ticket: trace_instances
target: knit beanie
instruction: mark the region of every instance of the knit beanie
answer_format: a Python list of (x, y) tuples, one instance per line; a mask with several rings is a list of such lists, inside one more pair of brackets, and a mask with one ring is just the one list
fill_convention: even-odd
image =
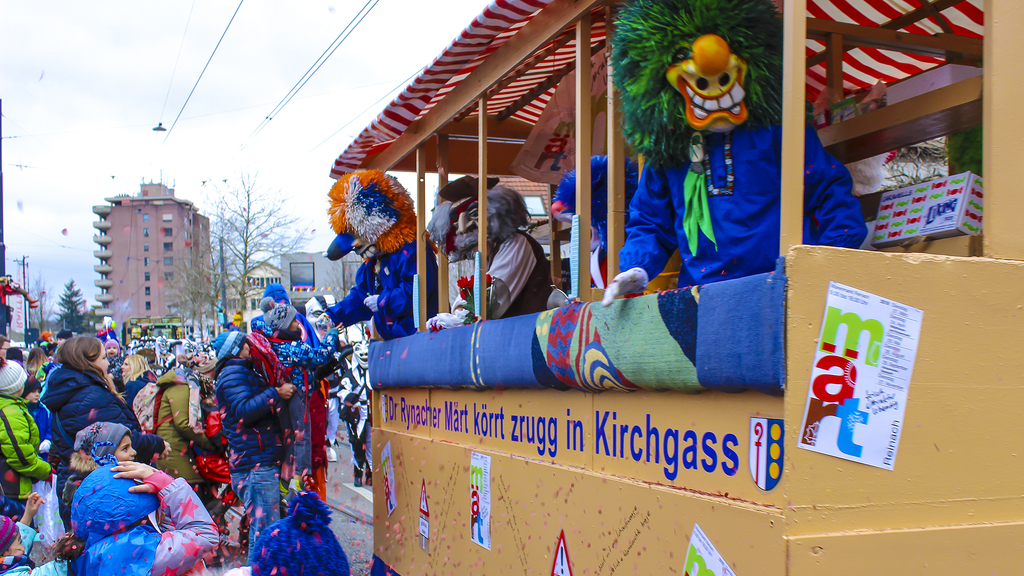
[(218, 335), (213, 342), (213, 346), (219, 359), (223, 359), (236, 356), (240, 351), (245, 341), (245, 334), (239, 331), (225, 331)]
[(104, 342), (104, 351), (111, 349), (109, 348), (114, 348), (120, 354), (120, 344), (115, 340), (111, 339)]
[(6, 352), (6, 360), (15, 360), (19, 362), (24, 362), (24, 356), (22, 348), (9, 348)]
[(330, 508), (313, 492), (304, 491), (299, 493), (289, 502), (289, 516), (263, 530), (250, 559), (253, 576), (267, 576), (275, 574), (314, 576), (350, 576), (349, 564), (345, 553), (330, 527)]
[(62, 329), (55, 335), (55, 339), (61, 339), (66, 340), (70, 339), (75, 336), (72, 331), (66, 329)]
[(24, 399), (29, 394), (35, 391), (40, 391), (42, 388), (42, 386), (38, 379), (34, 376), (30, 375), (27, 379), (21, 395)]
[(15, 535), (19, 533), (19, 530), (15, 521), (5, 516), (0, 519), (0, 556), (5, 556), (6, 552), (13, 542)]
[(0, 393), (9, 394), (20, 394), (27, 379), (27, 374), (22, 366), (16, 362), (5, 360), (4, 364), (0, 368)]
[[(281, 304), (278, 304), (270, 310), (265, 312), (263, 316), (264, 322), (271, 331), (275, 332), (287, 329), (296, 318), (297, 311), (293, 306)], [(270, 298), (267, 297), (261, 303), (261, 309)]]
[[(74, 447), (75, 452), (80, 452), (92, 458), (98, 464), (117, 462), (113, 455), (122, 439), (132, 431), (122, 424), (111, 422), (96, 422), (79, 431), (76, 435)], [(104, 458), (108, 456), (114, 459)]]

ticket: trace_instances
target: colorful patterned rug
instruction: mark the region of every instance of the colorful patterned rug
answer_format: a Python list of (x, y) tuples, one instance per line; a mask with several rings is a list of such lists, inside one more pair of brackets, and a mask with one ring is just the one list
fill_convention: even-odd
[(710, 389), (736, 392), (749, 389), (775, 395), (782, 394), (784, 367), (784, 304), (786, 277), (781, 265), (775, 272), (705, 285), (696, 290), (687, 288), (616, 301), (606, 309), (598, 303), (580, 303), (532, 315), (485, 322), (435, 333), (424, 333), (386, 342), (370, 343), (370, 382), (379, 387), (484, 389), (491, 388), (572, 388), (589, 391), (673, 390), (692, 393)]

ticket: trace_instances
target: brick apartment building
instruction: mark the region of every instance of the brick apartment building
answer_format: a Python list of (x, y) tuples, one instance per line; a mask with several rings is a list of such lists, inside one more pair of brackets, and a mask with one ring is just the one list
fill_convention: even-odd
[(93, 212), (101, 218), (92, 225), (99, 231), (93, 240), (101, 247), (93, 253), (100, 262), (93, 268), (100, 276), (94, 283), (101, 291), (95, 298), (103, 306), (96, 312), (101, 316), (111, 316), (120, 324), (131, 318), (157, 318), (171, 315), (166, 284), (172, 281), (177, 266), (202, 254), (210, 254), (210, 221), (200, 214), (192, 202), (175, 197), (174, 190), (161, 183), (143, 183), (137, 196), (121, 195), (103, 199), (109, 204), (93, 206)]

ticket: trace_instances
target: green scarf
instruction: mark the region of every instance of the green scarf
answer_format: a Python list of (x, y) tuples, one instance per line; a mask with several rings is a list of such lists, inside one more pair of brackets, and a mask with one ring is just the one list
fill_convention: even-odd
[(717, 242), (713, 231), (708, 202), (707, 191), (704, 172), (699, 174), (688, 169), (684, 184), (685, 211), (684, 218), (684, 231), (687, 237), (690, 254), (695, 256), (697, 248), (699, 231), (703, 231), (706, 237), (714, 244), (717, 252)]

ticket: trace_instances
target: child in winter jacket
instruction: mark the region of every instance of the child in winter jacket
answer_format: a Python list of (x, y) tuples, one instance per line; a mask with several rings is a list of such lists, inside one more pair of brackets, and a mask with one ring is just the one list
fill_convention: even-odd
[(39, 431), (40, 439), (39, 453), (42, 460), (47, 460), (52, 442), (51, 417), (49, 410), (40, 401), (42, 385), (36, 377), (29, 373), (22, 394), (27, 404), (29, 414), (33, 417)]
[(9, 576), (31, 574), (37, 576), (65, 576), (67, 572), (66, 562), (58, 560), (53, 561), (37, 568), (30, 558), (32, 547), (37, 538), (37, 532), (30, 527), (35, 516), (43, 500), (38, 494), (32, 493), (27, 499), (24, 513), (18, 523), (7, 517), (0, 517), (0, 551), (0, 575)]
[[(115, 573), (126, 576), (182, 576), (189, 573), (218, 542), (218, 530), (209, 514), (197, 496), (183, 479), (172, 479), (166, 474), (142, 463), (128, 462), (115, 466), (103, 465), (85, 478), (75, 495), (72, 511), (72, 532), (57, 542), (57, 558), (66, 561), (75, 576), (98, 576)], [(173, 529), (161, 533), (153, 526), (152, 515), (160, 509), (169, 519)]]
[(74, 448), (69, 465), (71, 475), (65, 485), (62, 499), (69, 507), (72, 503), (75, 493), (85, 477), (104, 463), (113, 464), (135, 461), (136, 452), (132, 447), (131, 430), (121, 424), (110, 422), (97, 422), (81, 430), (76, 436)]
[(39, 429), (29, 412), (27, 403), (21, 395), (28, 376), (21, 365), (13, 361), (4, 361), (0, 366), (0, 453), (0, 487), (5, 496), (23, 502), (32, 492), (32, 484), (37, 481), (47, 479), (51, 472), (50, 465), (38, 455), (41, 441)]
[(334, 355), (338, 348), (339, 338), (337, 329), (330, 330), (316, 349), (303, 341), (296, 310), (293, 306), (274, 303), (273, 298), (267, 297), (260, 303), (264, 313), (261, 323), (257, 318), (252, 321), (252, 327), (268, 340), (277, 358), (290, 375), (291, 382), (300, 390), (289, 402), (288, 413), (295, 436), (285, 466), (293, 472), (295, 477), (305, 477), (326, 467), (326, 400), (314, 375), (314, 369), (334, 361)]

